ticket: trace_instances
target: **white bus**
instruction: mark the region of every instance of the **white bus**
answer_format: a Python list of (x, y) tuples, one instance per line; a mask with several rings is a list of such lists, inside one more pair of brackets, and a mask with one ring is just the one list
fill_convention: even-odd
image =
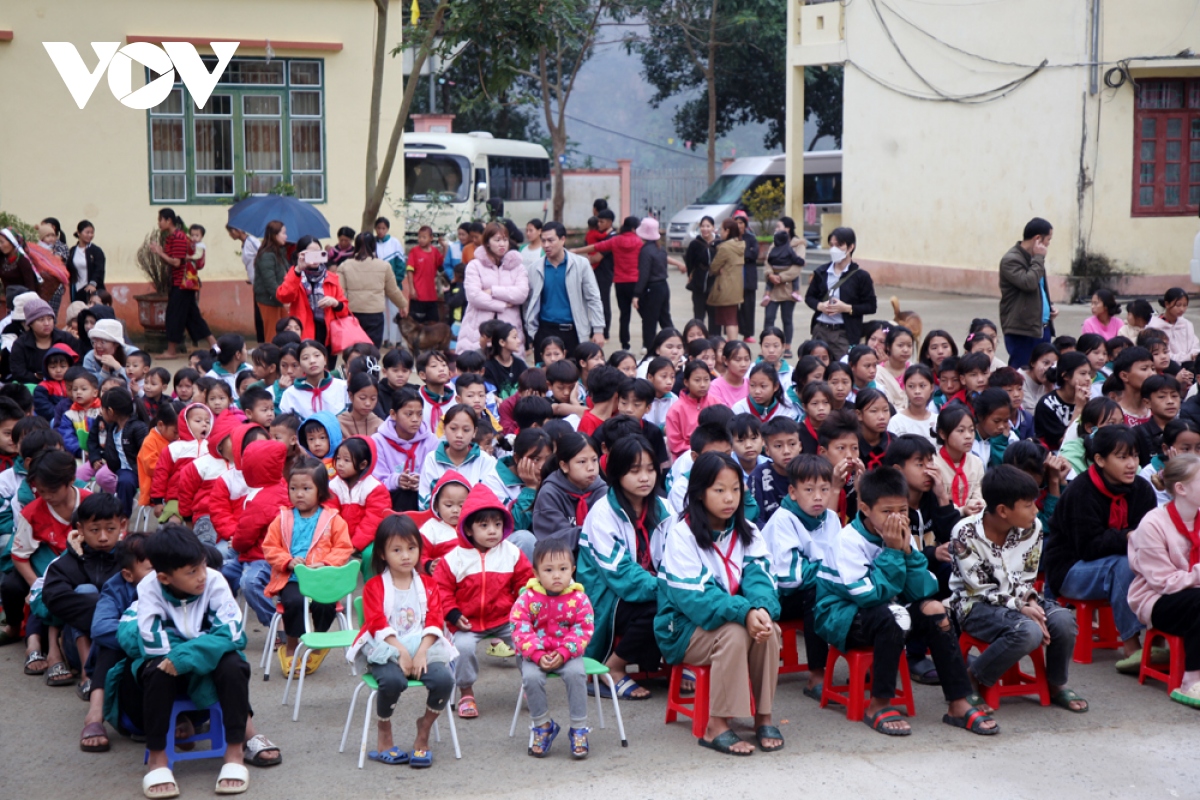
[[(721, 222), (743, 206), (741, 200), (745, 193), (773, 180), (785, 180), (785, 155), (740, 158), (733, 161), (707, 190), (692, 204), (685, 207), (672, 218), (668, 226), (668, 246), (673, 249), (683, 249), (697, 236), (700, 220), (705, 216), (711, 216), (719, 227)], [(840, 212), (842, 183), (842, 151), (810, 151), (804, 153), (804, 203), (817, 205), (818, 214)], [(804, 234), (812, 246), (819, 235), (819, 225), (804, 226), (802, 219), (796, 219), (797, 225), (804, 228)]]
[(407, 236), (414, 239), (419, 226), (427, 224), (450, 239), (460, 222), (488, 218), (486, 202), (490, 199), (503, 201), (503, 216), (514, 220), (520, 230), (531, 218), (545, 218), (551, 200), (551, 181), (550, 160), (544, 148), (534, 143), (494, 138), (487, 132), (463, 133), (406, 133), (404, 137), (405, 211)]

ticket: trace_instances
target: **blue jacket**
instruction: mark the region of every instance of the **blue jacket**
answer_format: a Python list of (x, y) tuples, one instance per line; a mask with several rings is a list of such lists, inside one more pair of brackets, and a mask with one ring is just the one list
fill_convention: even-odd
[(93, 641), (101, 646), (118, 651), (122, 649), (118, 641), (117, 630), (123, 614), (137, 598), (137, 586), (126, 581), (119, 571), (103, 585), (100, 596), (93, 613), (91, 632)]

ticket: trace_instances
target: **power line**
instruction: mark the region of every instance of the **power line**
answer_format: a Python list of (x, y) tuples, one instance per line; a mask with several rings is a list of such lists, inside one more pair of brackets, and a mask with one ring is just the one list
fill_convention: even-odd
[(666, 151), (679, 156), (700, 160), (707, 161), (706, 157), (700, 156), (685, 152), (680, 151), (670, 147), (629, 135), (625, 133), (607, 128), (571, 115), (565, 114), (566, 118), (592, 128), (630, 140)]

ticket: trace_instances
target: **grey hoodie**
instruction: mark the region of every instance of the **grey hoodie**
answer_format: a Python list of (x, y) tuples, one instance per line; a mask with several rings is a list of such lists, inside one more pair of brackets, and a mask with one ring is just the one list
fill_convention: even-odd
[(606, 495), (608, 486), (598, 475), (589, 488), (582, 491), (572, 483), (560, 469), (556, 469), (542, 484), (538, 492), (533, 508), (532, 532), (537, 540), (557, 538), (567, 541), (574, 551), (576, 547), (584, 519), (579, 514), (580, 502), (585, 502), (588, 509)]

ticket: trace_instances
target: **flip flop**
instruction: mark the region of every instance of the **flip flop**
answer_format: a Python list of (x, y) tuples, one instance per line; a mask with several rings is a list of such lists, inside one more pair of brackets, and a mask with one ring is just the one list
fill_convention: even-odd
[(872, 715), (864, 713), (863, 722), (877, 732), (890, 736), (906, 736), (911, 735), (911, 727), (903, 730), (893, 729), (885, 727), (886, 723), (902, 719), (900, 712), (893, 708), (885, 708)]
[(807, 687), (803, 689), (803, 695), (819, 702), (822, 698), (823, 684), (824, 683), (820, 682), (812, 687)]
[[(649, 693), (639, 696), (632, 693), (643, 687), (627, 675), (615, 683), (616, 692), (618, 700), (640, 701), (650, 699), (653, 695)], [(600, 697), (604, 699), (611, 699), (612, 693), (607, 683), (602, 682), (599, 687)], [(588, 695), (595, 697), (595, 687), (593, 683), (588, 683)]]
[(503, 641), (499, 641), (488, 646), (485, 651), (486, 655), (499, 658), (510, 658), (515, 656), (515, 651)]
[(741, 757), (749, 756), (753, 754), (753, 750), (744, 752), (735, 751), (730, 748), (743, 741), (739, 735), (731, 729), (728, 729), (711, 740), (706, 740), (702, 737), (697, 740), (699, 746), (719, 752), (723, 754)]
[(88, 678), (76, 684), (76, 694), (83, 702), (89, 702), (92, 689), (91, 680)]
[(915, 682), (924, 685), (940, 685), (940, 680), (937, 671), (929, 657), (925, 657), (920, 660), (910, 668), (910, 678)]
[[(759, 748), (765, 752), (772, 752), (783, 749), (784, 743), (782, 734), (778, 727), (771, 725), (764, 725), (756, 728), (755, 734)], [(778, 739), (780, 744), (773, 747), (768, 747), (763, 744), (764, 739)]]
[[(683, 695), (694, 694), (696, 678), (694, 671), (687, 669), (683, 669), (682, 671), (680, 693)], [(689, 681), (693, 684), (691, 689), (686, 689), (681, 686), (684, 681)]]
[[(174, 798), (180, 795), (179, 787), (170, 768), (160, 767), (149, 772), (143, 777), (142, 786), (144, 796), (153, 800), (162, 800), (162, 798)], [(165, 793), (151, 793), (151, 788), (168, 784), (176, 786), (174, 791)]]
[(458, 707), (458, 713), (460, 718), (464, 719), (473, 718), (477, 718), (479, 714), (475, 699), (473, 695), (464, 695), (460, 700)]
[(368, 751), (367, 756), (371, 761), (376, 761), (390, 765), (403, 765), (410, 762), (410, 754), (394, 746), (388, 750), (382, 751)]
[(75, 684), (76, 680), (69, 667), (63, 662), (59, 662), (49, 667), (45, 674), (45, 681), (48, 686), (55, 687), (71, 686)]
[[(249, 772), (243, 764), (225, 763), (219, 773), (214, 792), (219, 795), (230, 795), (243, 793), (247, 791), (249, 783)], [(227, 780), (240, 781), (241, 785), (235, 788), (223, 788), (220, 783)]]
[(990, 709), (985, 699), (977, 692), (971, 692), (965, 699), (968, 704), (986, 713), (992, 713), (987, 709)]
[(433, 760), (432, 752), (429, 750), (413, 750), (409, 762), (410, 767), (416, 769), (428, 768), (432, 766)]
[[(105, 726), (103, 722), (93, 722), (84, 726), (80, 735), (80, 749), (84, 752), (105, 752), (109, 751), (111, 746)], [(85, 745), (83, 742), (88, 739), (101, 738), (102, 736), (105, 740), (103, 745)]]
[(34, 650), (27, 655), (24, 668), (24, 674), (33, 676), (42, 675), (47, 671), (48, 665), (39, 669), (30, 668), (30, 664), (35, 663), (39, 661), (46, 662), (45, 656), (38, 650)]
[[(282, 755), (279, 747), (272, 742), (264, 734), (258, 734), (246, 741), (243, 746), (245, 762), (257, 767), (269, 767), (282, 763)], [(279, 758), (272, 760), (263, 758), (263, 754), (272, 751), (280, 753)]]
[(976, 708), (974, 708), (966, 714), (960, 717), (956, 717), (947, 713), (943, 717), (943, 722), (954, 727), (961, 728), (973, 733), (984, 736), (990, 736), (1000, 733), (998, 723), (989, 729), (981, 726), (992, 717)]
[[(1086, 713), (1089, 708), (1087, 701), (1074, 691), (1068, 688), (1063, 688), (1058, 692), (1050, 696), (1051, 703), (1074, 713)], [(1083, 708), (1072, 708), (1070, 703), (1081, 701), (1085, 704)]]

